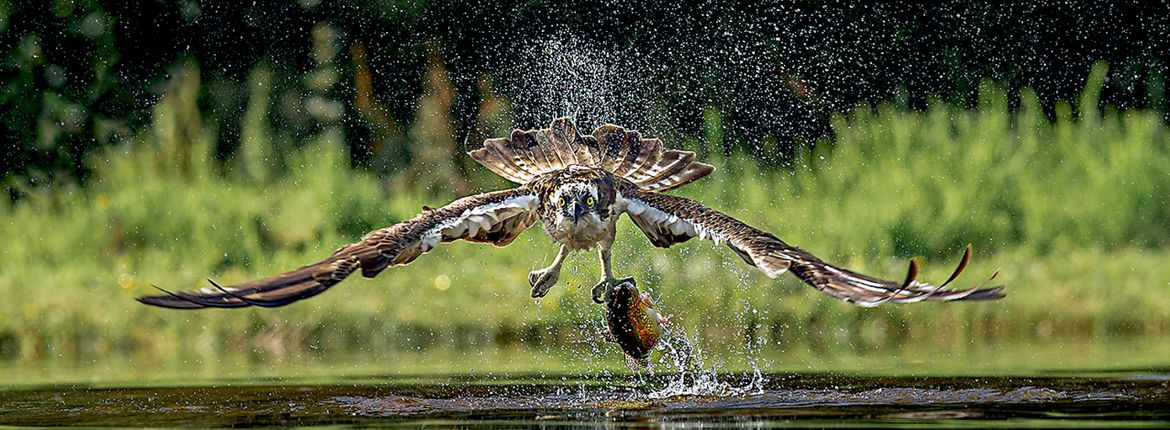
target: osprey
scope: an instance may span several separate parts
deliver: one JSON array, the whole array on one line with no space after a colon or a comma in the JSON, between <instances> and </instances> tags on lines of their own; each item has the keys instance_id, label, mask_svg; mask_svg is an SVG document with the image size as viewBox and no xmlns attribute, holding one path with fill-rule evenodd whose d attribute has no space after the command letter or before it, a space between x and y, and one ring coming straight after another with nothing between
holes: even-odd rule
<instances>
[{"instance_id":1,"label":"osprey","mask_svg":"<svg viewBox=\"0 0 1170 430\"><path fill-rule=\"evenodd\" d=\"M604 304L618 283L611 269L611 250L615 237L615 222L625 213L655 246L665 248L697 237L728 246L746 262L774 279L788 270L813 287L837 299L867 307L889 302L984 300L1003 298L1002 287L955 290L945 288L964 268L971 254L969 245L960 264L948 280L937 286L916 280L918 265L911 259L908 276L901 282L879 279L832 266L805 251L723 213L689 199L661 194L710 174L715 167L694 160L694 152L663 149L660 139L643 139L639 132L605 124L583 137L569 118L558 118L546 129L513 132L509 138L490 139L468 155L484 166L520 187L465 197L441 208L426 208L415 218L368 233L359 242L343 246L324 260L278 275L233 286L213 285L207 288L138 298L141 303L175 309L283 306L321 293L359 269L367 279L389 267L407 264L442 243L460 240L506 246L537 221L560 249L551 265L531 272L528 277L532 298L544 297L557 281L567 254L597 248L603 272L592 292L592 300Z\"/></svg>"}]
</instances>

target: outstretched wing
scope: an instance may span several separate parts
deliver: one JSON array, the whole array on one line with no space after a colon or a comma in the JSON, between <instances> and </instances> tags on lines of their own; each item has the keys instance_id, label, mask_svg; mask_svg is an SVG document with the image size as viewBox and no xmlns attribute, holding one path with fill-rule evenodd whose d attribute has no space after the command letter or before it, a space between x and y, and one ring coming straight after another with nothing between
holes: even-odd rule
<instances>
[{"instance_id":1,"label":"outstretched wing","mask_svg":"<svg viewBox=\"0 0 1170 430\"><path fill-rule=\"evenodd\" d=\"M459 239L505 246L536 221L536 196L529 189L520 188L465 197L439 209L424 208L424 212L412 219L368 233L359 242L344 246L322 261L275 276L232 286L219 286L213 282L211 287L193 291L167 292L163 295L138 297L138 301L150 305L180 309L192 309L210 307L229 308L251 306L277 307L318 294L360 269L364 277L374 277L387 267L407 264L439 244Z\"/></svg>"},{"instance_id":2,"label":"outstretched wing","mask_svg":"<svg viewBox=\"0 0 1170 430\"><path fill-rule=\"evenodd\" d=\"M964 268L970 256L969 245L960 265L947 281L937 286L915 280L918 270L917 264L911 259L909 273L905 282L888 281L852 272L826 263L802 249L789 245L773 235L750 226L727 215L692 200L627 187L622 193L619 204L624 204L624 210L656 247L667 247L697 237L727 245L749 264L758 268L768 276L774 278L789 270L811 286L837 299L867 307L875 306L886 302L910 303L924 300L942 301L961 300L989 300L1003 298L1002 286L984 289L951 290L945 288Z\"/></svg>"}]
</instances>

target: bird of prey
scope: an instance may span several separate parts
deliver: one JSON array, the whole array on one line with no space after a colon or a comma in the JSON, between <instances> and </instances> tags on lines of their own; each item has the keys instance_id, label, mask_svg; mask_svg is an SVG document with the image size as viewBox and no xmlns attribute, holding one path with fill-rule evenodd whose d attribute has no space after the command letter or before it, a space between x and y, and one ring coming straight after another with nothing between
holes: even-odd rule
<instances>
[{"instance_id":1,"label":"bird of prey","mask_svg":"<svg viewBox=\"0 0 1170 430\"><path fill-rule=\"evenodd\" d=\"M510 137L485 140L483 147L469 152L471 158L503 177L520 185L515 188L468 196L440 208L424 207L422 213L412 219L367 233L359 242L344 246L323 260L282 274L237 285L223 286L214 283L206 288L137 298L141 303L175 309L283 306L321 293L359 269L364 277L374 277L388 267L408 264L440 244L460 240L506 246L537 221L560 250L550 266L530 272L528 278L533 298L544 297L557 282L564 260L570 252L597 249L602 267L600 279L591 292L594 302L605 303L618 281L611 270L611 247L615 239L615 222L625 213L655 246L665 248L697 237L728 246L748 264L774 279L789 270L812 287L834 298L866 307L888 302L905 303L922 301L985 300L1003 298L1002 287L956 290L945 288L964 268L970 255L969 245L958 268L947 281L937 286L916 280L918 267L912 259L907 277L901 282L879 279L833 266L805 251L701 203L663 193L713 173L714 166L695 161L693 152L664 149L660 140L643 138L639 132L608 124L583 137L569 118L558 118L546 129L513 132Z\"/></svg>"}]
</instances>

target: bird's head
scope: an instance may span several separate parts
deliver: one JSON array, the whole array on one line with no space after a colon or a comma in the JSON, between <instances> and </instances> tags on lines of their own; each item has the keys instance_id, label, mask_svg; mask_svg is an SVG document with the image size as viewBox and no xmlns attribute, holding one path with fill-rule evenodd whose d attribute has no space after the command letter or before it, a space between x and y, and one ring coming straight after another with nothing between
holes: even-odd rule
<instances>
[{"instance_id":1,"label":"bird's head","mask_svg":"<svg viewBox=\"0 0 1170 430\"><path fill-rule=\"evenodd\" d=\"M596 184L589 181L575 181L562 184L554 190L549 199L558 224L599 223L609 216L609 208L603 205L603 201L608 200L600 193Z\"/></svg>"},{"instance_id":2,"label":"bird's head","mask_svg":"<svg viewBox=\"0 0 1170 430\"><path fill-rule=\"evenodd\" d=\"M571 165L562 170L540 178L529 185L540 194L540 203L539 212L547 231L577 232L586 227L593 229L608 223L615 214L615 204L617 200L617 191L613 180L607 172L596 168L578 165Z\"/></svg>"}]
</instances>

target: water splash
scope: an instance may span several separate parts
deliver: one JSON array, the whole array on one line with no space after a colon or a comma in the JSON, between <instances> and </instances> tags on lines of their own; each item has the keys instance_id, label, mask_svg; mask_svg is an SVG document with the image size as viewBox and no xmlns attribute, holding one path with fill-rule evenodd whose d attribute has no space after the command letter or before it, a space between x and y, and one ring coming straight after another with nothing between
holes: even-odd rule
<instances>
[{"instance_id":1,"label":"water splash","mask_svg":"<svg viewBox=\"0 0 1170 430\"><path fill-rule=\"evenodd\" d=\"M633 380L624 379L619 373L614 373L608 365L614 354L621 354L620 349L606 346L611 344L603 339L608 328L600 318L594 318L600 310L591 306L576 308L578 320L577 329L584 335L577 343L576 354L580 354L579 366L587 373L596 375L589 378L609 385L608 396L621 395L629 401L646 401L681 396L723 397L753 395L762 392L767 381L760 366L755 360L758 349L749 350L748 364L752 367L752 376L748 379L744 373L722 373L718 365L710 365L705 362L702 349L680 324L668 323L663 325L663 337L648 363L631 366ZM592 396L580 397L591 402ZM615 377L622 382L614 385Z\"/></svg>"},{"instance_id":2,"label":"water splash","mask_svg":"<svg viewBox=\"0 0 1170 430\"><path fill-rule=\"evenodd\" d=\"M750 362L754 374L746 385L740 386L721 380L718 370L715 366L708 367L703 363L702 349L693 342L682 327L665 328L665 341L660 345L661 355L659 362L673 367L675 373L668 375L665 386L645 394L649 399L659 399L680 396L742 396L762 393L767 381L758 365L754 361Z\"/></svg>"},{"instance_id":3,"label":"water splash","mask_svg":"<svg viewBox=\"0 0 1170 430\"><path fill-rule=\"evenodd\" d=\"M649 88L647 76L655 70L640 54L598 42L586 42L566 33L534 42L521 50L525 59L523 70L518 73L516 87L511 91L518 121L535 123L516 125L543 126L551 118L566 116L572 118L580 128L587 130L604 123L615 123L631 126L643 125L649 113L646 108L649 98L641 93Z\"/></svg>"}]
</instances>

